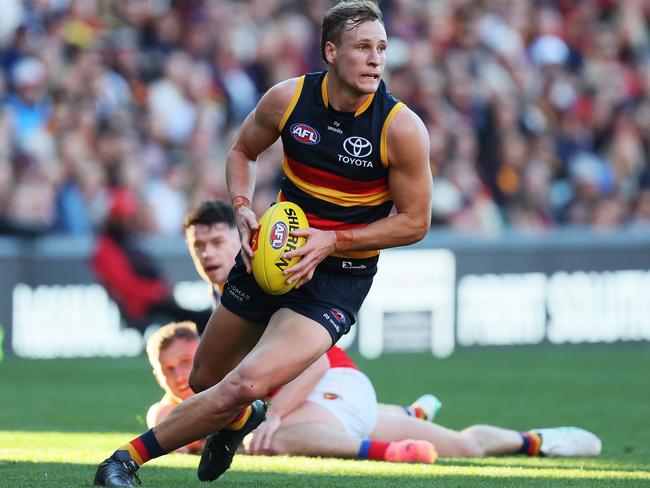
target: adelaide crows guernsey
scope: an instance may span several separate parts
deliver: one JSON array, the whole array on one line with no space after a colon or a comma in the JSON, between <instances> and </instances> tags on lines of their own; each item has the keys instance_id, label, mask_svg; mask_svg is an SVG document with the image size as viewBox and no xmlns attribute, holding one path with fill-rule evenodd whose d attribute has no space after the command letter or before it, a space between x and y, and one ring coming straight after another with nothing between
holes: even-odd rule
<instances>
[{"instance_id":1,"label":"adelaide crows guernsey","mask_svg":"<svg viewBox=\"0 0 650 488\"><path fill-rule=\"evenodd\" d=\"M390 120L404 105L392 96L381 81L377 91L354 113L339 112L329 106L326 86L327 72L305 74L299 80L293 97L279 125L284 149L283 168L284 172L279 199L295 202L304 210L311 227L326 230L342 230L358 228L388 216L393 206L388 186L388 162L386 144L386 129ZM369 258L377 255L379 251L350 251L333 256L353 258Z\"/></svg>"}]
</instances>

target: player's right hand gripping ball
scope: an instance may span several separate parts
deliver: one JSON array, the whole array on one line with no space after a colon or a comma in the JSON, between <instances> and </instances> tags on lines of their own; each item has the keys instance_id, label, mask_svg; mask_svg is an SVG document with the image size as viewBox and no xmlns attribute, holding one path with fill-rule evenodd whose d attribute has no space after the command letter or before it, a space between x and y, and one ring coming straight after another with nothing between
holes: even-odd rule
<instances>
[{"instance_id":1,"label":"player's right hand gripping ball","mask_svg":"<svg viewBox=\"0 0 650 488\"><path fill-rule=\"evenodd\" d=\"M274 295L285 294L295 287L297 280L289 284L285 281L290 277L283 274L284 270L300 261L300 256L289 259L281 257L285 253L298 248L305 244L307 238L290 236L288 232L309 226L307 218L299 206L291 202L279 202L267 209L259 221L259 229L252 238L251 246L254 253L252 261L253 274L259 286L267 293Z\"/></svg>"}]
</instances>

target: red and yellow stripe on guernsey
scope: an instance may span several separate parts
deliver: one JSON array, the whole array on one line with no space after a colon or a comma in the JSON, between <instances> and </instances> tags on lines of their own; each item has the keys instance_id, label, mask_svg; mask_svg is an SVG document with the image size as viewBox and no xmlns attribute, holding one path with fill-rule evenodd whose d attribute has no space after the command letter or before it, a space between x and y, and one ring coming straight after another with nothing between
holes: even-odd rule
<instances>
[{"instance_id":1,"label":"red and yellow stripe on guernsey","mask_svg":"<svg viewBox=\"0 0 650 488\"><path fill-rule=\"evenodd\" d=\"M356 224L336 221L323 218L307 212L305 214L309 223L310 227L316 228L322 230L346 230L363 227L367 225L366 223ZM376 250L372 250L370 251L353 251L332 253L332 256L341 258L356 259L364 259L376 256L380 253ZM277 202L286 201L286 199L281 191L280 191L277 198Z\"/></svg>"},{"instance_id":2,"label":"red and yellow stripe on guernsey","mask_svg":"<svg viewBox=\"0 0 650 488\"><path fill-rule=\"evenodd\" d=\"M386 177L366 182L350 179L308 166L290 158L285 154L283 161L283 169L287 177L298 189L311 196L343 207L364 206L376 206L390 200L390 194L388 188L388 181Z\"/></svg>"}]
</instances>

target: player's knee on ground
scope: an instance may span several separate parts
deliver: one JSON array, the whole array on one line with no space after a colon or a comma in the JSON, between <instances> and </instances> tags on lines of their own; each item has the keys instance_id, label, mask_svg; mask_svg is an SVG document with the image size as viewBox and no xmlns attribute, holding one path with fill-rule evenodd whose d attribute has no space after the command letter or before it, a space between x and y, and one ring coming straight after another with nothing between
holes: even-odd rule
<instances>
[{"instance_id":1,"label":"player's knee on ground","mask_svg":"<svg viewBox=\"0 0 650 488\"><path fill-rule=\"evenodd\" d=\"M479 443L477 434L481 430L482 426L478 425L474 425L466 428L460 432L462 441L453 447L455 451L451 456L460 457L482 457L486 455L484 447Z\"/></svg>"},{"instance_id":2,"label":"player's knee on ground","mask_svg":"<svg viewBox=\"0 0 650 488\"><path fill-rule=\"evenodd\" d=\"M307 422L286 426L282 426L274 433L269 449L265 454L269 455L288 456L307 456L330 457L354 457L359 448L353 452L349 452L346 447L332 442L332 441L314 434L314 430L310 429L314 424L311 422Z\"/></svg>"},{"instance_id":3,"label":"player's knee on ground","mask_svg":"<svg viewBox=\"0 0 650 488\"><path fill-rule=\"evenodd\" d=\"M305 454L303 453L299 453L294 449L291 449L292 445L295 448L295 436L292 432L294 426L287 427L280 427L274 434L269 448L266 454L271 455L289 456L299 454Z\"/></svg>"}]
</instances>

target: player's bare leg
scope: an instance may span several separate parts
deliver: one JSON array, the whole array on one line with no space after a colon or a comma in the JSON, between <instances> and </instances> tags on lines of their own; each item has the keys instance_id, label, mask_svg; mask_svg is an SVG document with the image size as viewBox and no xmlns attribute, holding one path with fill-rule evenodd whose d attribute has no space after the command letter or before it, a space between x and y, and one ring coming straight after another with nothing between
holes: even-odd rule
<instances>
[{"instance_id":1,"label":"player's bare leg","mask_svg":"<svg viewBox=\"0 0 650 488\"><path fill-rule=\"evenodd\" d=\"M192 389L197 393L202 391L216 384L235 368L254 347L262 336L265 328L261 325L252 323L234 314L222 306L218 306L212 315L201 338L195 357L189 382Z\"/></svg>"},{"instance_id":2,"label":"player's bare leg","mask_svg":"<svg viewBox=\"0 0 650 488\"><path fill-rule=\"evenodd\" d=\"M380 410L391 412L402 415L406 415L433 422L442 407L442 404L436 396L431 394L425 394L420 396L417 400L410 405L406 406L402 406L389 404L379 404L378 406Z\"/></svg>"},{"instance_id":3,"label":"player's bare leg","mask_svg":"<svg viewBox=\"0 0 650 488\"><path fill-rule=\"evenodd\" d=\"M513 454L518 453L522 446L522 434L518 431L487 425L474 425L463 429L459 434L471 437L481 448L484 456L493 456Z\"/></svg>"},{"instance_id":4,"label":"player's bare leg","mask_svg":"<svg viewBox=\"0 0 650 488\"><path fill-rule=\"evenodd\" d=\"M272 318L258 343L236 368L226 375L224 379L215 385L183 402L162 422L142 435L117 449L112 456L99 465L95 478L95 484L106 486L130 486L141 464L226 427L236 428L243 431L250 425L251 412L255 410L251 404L256 399L265 396L270 389L284 384L293 379L323 354L331 346L331 336L321 325L290 310L280 309ZM217 467L227 469L235 449L227 449L229 457ZM243 410L250 414L242 420L240 425L232 420L238 420Z\"/></svg>"},{"instance_id":5,"label":"player's bare leg","mask_svg":"<svg viewBox=\"0 0 650 488\"><path fill-rule=\"evenodd\" d=\"M520 453L524 444L524 438L527 434L513 430L487 425L473 425L459 432L428 422L386 411L380 411L376 427L371 435L377 439L394 440L406 437L428 440L434 444L440 456L445 457L474 457L506 455Z\"/></svg>"},{"instance_id":6,"label":"player's bare leg","mask_svg":"<svg viewBox=\"0 0 650 488\"><path fill-rule=\"evenodd\" d=\"M356 458L362 439L347 434L343 425L326 409L317 404L307 401L286 416L282 421L282 425L274 435L269 454L284 455L292 455L347 458Z\"/></svg>"},{"instance_id":7,"label":"player's bare leg","mask_svg":"<svg viewBox=\"0 0 650 488\"><path fill-rule=\"evenodd\" d=\"M259 342L240 364L217 385L203 393L210 393L204 405L210 410L207 416L195 417L196 407L192 412L193 419L187 418L186 423L202 423L203 419L209 424L212 419L212 432L227 428L211 436L208 440L199 465L198 473L200 480L213 480L222 474L230 465L234 453L246 434L255 428L264 418L257 412L250 422L246 418L231 425L229 421L246 409L251 409L250 404L253 400L264 397L273 388L286 384L301 373L331 347L331 337L325 328L316 322L288 309L280 309L272 317ZM227 422L223 423L221 412L226 412Z\"/></svg>"},{"instance_id":8,"label":"player's bare leg","mask_svg":"<svg viewBox=\"0 0 650 488\"><path fill-rule=\"evenodd\" d=\"M433 443L440 456L469 457L475 457L484 455L484 450L477 440L470 436L443 427L439 425L424 421L398 413L380 410L375 428L371 434L371 438L387 441L395 441L408 438L425 440ZM521 436L518 441L521 445Z\"/></svg>"},{"instance_id":9,"label":"player's bare leg","mask_svg":"<svg viewBox=\"0 0 650 488\"><path fill-rule=\"evenodd\" d=\"M573 457L598 456L601 451L601 441L596 435L586 430L576 427L561 427L542 429L537 429L521 432L485 425L475 425L464 429L461 433L472 437L481 445L487 455L502 455L519 453L531 456L550 456Z\"/></svg>"},{"instance_id":10,"label":"player's bare leg","mask_svg":"<svg viewBox=\"0 0 650 488\"><path fill-rule=\"evenodd\" d=\"M379 440L362 439L349 433L337 418L325 408L313 402L307 401L282 420L282 426L274 435L269 454L301 456L346 458L357 459L370 459L399 462L411 462L434 463L437 457L435 449L429 442L422 440L401 439L393 442L383 442Z\"/></svg>"}]
</instances>

